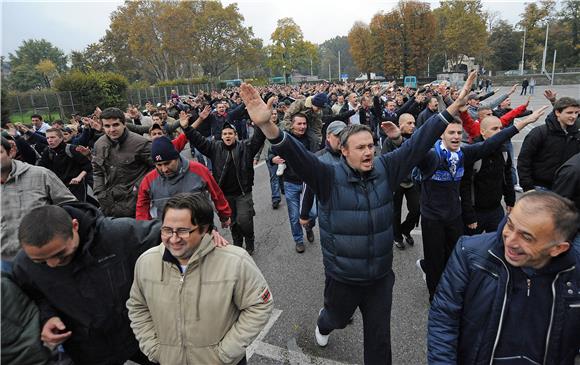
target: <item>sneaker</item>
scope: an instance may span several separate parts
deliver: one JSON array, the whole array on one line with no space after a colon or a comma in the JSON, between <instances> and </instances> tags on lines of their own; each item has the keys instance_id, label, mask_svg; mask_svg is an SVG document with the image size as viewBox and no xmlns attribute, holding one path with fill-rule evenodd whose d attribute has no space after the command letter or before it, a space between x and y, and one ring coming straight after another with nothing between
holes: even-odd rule
<instances>
[{"instance_id":1,"label":"sneaker","mask_svg":"<svg viewBox=\"0 0 580 365\"><path fill-rule=\"evenodd\" d=\"M295 247L297 253L304 253L305 251L305 245L302 243L297 243Z\"/></svg>"},{"instance_id":2,"label":"sneaker","mask_svg":"<svg viewBox=\"0 0 580 365\"><path fill-rule=\"evenodd\" d=\"M272 208L274 209L278 209L280 204L280 201L274 201L276 202L272 202Z\"/></svg>"},{"instance_id":3,"label":"sneaker","mask_svg":"<svg viewBox=\"0 0 580 365\"><path fill-rule=\"evenodd\" d=\"M401 240L395 239L394 242L395 247L399 249L400 250L404 250L405 248L405 244L401 238Z\"/></svg>"},{"instance_id":4,"label":"sneaker","mask_svg":"<svg viewBox=\"0 0 580 365\"><path fill-rule=\"evenodd\" d=\"M515 184L517 185L514 185L514 189L516 192L523 193L523 189L519 184Z\"/></svg>"},{"instance_id":5,"label":"sneaker","mask_svg":"<svg viewBox=\"0 0 580 365\"><path fill-rule=\"evenodd\" d=\"M308 242L313 243L315 238L314 235L314 234L312 229L306 229L306 235Z\"/></svg>"},{"instance_id":6,"label":"sneaker","mask_svg":"<svg viewBox=\"0 0 580 365\"><path fill-rule=\"evenodd\" d=\"M319 330L318 326L317 325L315 331L315 336L317 344L321 347L323 347L327 346L329 338L329 335L322 335Z\"/></svg>"},{"instance_id":7,"label":"sneaker","mask_svg":"<svg viewBox=\"0 0 580 365\"><path fill-rule=\"evenodd\" d=\"M284 164L279 164L277 169L276 174L278 176L282 176L284 172L284 171L286 168L286 164L282 163Z\"/></svg>"},{"instance_id":8,"label":"sneaker","mask_svg":"<svg viewBox=\"0 0 580 365\"><path fill-rule=\"evenodd\" d=\"M426 273L424 267L424 259L418 259L416 262L416 266L421 270L422 276L423 279L426 284Z\"/></svg>"},{"instance_id":9,"label":"sneaker","mask_svg":"<svg viewBox=\"0 0 580 365\"><path fill-rule=\"evenodd\" d=\"M411 235L410 233L408 234L403 234L404 239L405 237L405 241L409 246L413 246L414 244L414 240Z\"/></svg>"}]
</instances>

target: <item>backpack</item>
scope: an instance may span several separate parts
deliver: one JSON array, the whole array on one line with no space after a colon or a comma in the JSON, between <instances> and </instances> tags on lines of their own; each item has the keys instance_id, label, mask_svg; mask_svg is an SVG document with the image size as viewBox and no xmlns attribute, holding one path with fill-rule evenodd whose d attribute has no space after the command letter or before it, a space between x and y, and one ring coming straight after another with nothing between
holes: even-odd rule
<instances>
[{"instance_id":1,"label":"backpack","mask_svg":"<svg viewBox=\"0 0 580 365\"><path fill-rule=\"evenodd\" d=\"M65 152L66 154L69 158L73 158L74 156L72 151L73 147L71 144L66 144L65 148ZM56 154L52 149L49 149L48 158L49 156L50 161L53 161Z\"/></svg>"}]
</instances>

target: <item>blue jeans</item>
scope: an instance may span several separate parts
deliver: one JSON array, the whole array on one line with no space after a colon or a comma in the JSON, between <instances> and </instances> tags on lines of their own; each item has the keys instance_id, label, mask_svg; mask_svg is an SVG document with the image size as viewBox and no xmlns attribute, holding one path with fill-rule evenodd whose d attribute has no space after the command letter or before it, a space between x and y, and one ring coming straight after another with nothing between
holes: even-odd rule
<instances>
[{"instance_id":1,"label":"blue jeans","mask_svg":"<svg viewBox=\"0 0 580 365\"><path fill-rule=\"evenodd\" d=\"M286 201L288 212L291 230L293 238L296 244L302 244L304 241L304 236L302 228L299 221L300 215L300 200L303 188L303 184L297 184L284 181L284 185Z\"/></svg>"},{"instance_id":2,"label":"blue jeans","mask_svg":"<svg viewBox=\"0 0 580 365\"><path fill-rule=\"evenodd\" d=\"M266 163L270 177L270 183L272 199L272 203L278 202L278 204L281 200L280 187L280 183L279 178L276 174L277 169L278 165L270 163L267 159Z\"/></svg>"}]
</instances>

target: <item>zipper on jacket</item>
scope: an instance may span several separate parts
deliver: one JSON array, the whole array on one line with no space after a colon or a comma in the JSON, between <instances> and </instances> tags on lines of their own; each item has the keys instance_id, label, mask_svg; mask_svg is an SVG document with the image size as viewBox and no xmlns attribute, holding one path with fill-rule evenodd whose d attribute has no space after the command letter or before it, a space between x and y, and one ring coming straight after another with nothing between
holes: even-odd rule
<instances>
[{"instance_id":1,"label":"zipper on jacket","mask_svg":"<svg viewBox=\"0 0 580 365\"><path fill-rule=\"evenodd\" d=\"M240 178L238 172L238 170L233 153L231 150L230 152L232 155L232 163L234 168L237 181L243 196L245 196L245 192L242 186Z\"/></svg>"},{"instance_id":2,"label":"zipper on jacket","mask_svg":"<svg viewBox=\"0 0 580 365\"><path fill-rule=\"evenodd\" d=\"M531 281L531 280L532 279L528 278L526 279L527 283L527 297L531 296L530 295Z\"/></svg>"},{"instance_id":3,"label":"zipper on jacket","mask_svg":"<svg viewBox=\"0 0 580 365\"><path fill-rule=\"evenodd\" d=\"M505 286L503 304L502 302L502 307L497 334L494 343L489 364L493 365L494 355L498 344L500 336L506 307L508 290L510 278L510 273L508 268L506 264L497 256L490 250L488 251L491 255L501 262L505 269L507 274L507 278Z\"/></svg>"},{"instance_id":4,"label":"zipper on jacket","mask_svg":"<svg viewBox=\"0 0 580 365\"><path fill-rule=\"evenodd\" d=\"M474 263L474 266L488 273L494 277L494 278L498 279L499 277L499 275L493 272L488 269L484 268L483 266L476 263Z\"/></svg>"},{"instance_id":5,"label":"zipper on jacket","mask_svg":"<svg viewBox=\"0 0 580 365\"><path fill-rule=\"evenodd\" d=\"M221 174L219 179L218 182L218 187L219 185L221 189L221 184L226 171L227 165L230 156L229 152L226 157L226 160L224 164L224 169L222 170L222 174Z\"/></svg>"},{"instance_id":6,"label":"zipper on jacket","mask_svg":"<svg viewBox=\"0 0 580 365\"><path fill-rule=\"evenodd\" d=\"M373 231L373 227L372 216L371 212L370 199L368 195L368 191L365 179L363 180L362 188L364 192L367 203L368 209L368 215L369 221L368 225L369 233L367 237L370 239L369 251L370 249L373 253L369 252L369 280L372 276L372 263L374 255L374 251L373 240L374 236Z\"/></svg>"},{"instance_id":7,"label":"zipper on jacket","mask_svg":"<svg viewBox=\"0 0 580 365\"><path fill-rule=\"evenodd\" d=\"M551 335L551 331L553 323L555 308L556 296L556 292L555 285L558 279L561 274L575 269L575 266L573 266L569 268L558 272L552 283L552 292L553 298L551 312L549 325L546 337L545 347L545 351L543 363L545 365L547 360L549 345L549 340Z\"/></svg>"}]
</instances>

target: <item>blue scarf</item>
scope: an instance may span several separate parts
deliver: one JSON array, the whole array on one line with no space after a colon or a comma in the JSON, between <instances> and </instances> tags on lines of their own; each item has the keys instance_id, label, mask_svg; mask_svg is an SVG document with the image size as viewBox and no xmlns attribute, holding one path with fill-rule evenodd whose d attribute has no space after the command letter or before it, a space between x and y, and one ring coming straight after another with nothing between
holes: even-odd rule
<instances>
[{"instance_id":1,"label":"blue scarf","mask_svg":"<svg viewBox=\"0 0 580 365\"><path fill-rule=\"evenodd\" d=\"M460 182L464 174L464 162L463 153L460 148L457 152L452 152L442 147L442 141L438 140L433 147L439 158L439 166L430 179L435 181L448 182Z\"/></svg>"}]
</instances>

